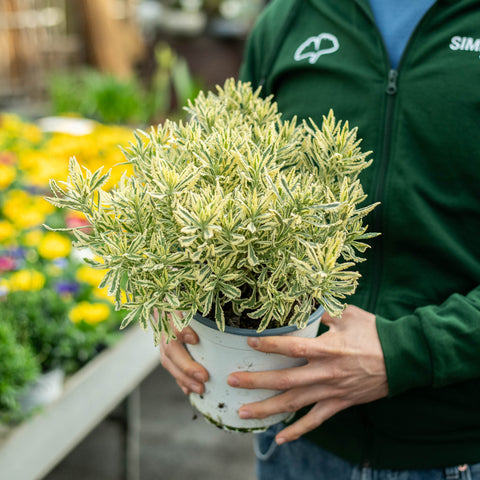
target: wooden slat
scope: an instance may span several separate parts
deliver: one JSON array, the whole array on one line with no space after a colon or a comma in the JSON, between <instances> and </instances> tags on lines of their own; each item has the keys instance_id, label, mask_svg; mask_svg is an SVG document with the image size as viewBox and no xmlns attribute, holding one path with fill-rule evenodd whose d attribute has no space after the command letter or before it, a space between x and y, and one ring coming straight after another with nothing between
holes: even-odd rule
<instances>
[{"instance_id":1,"label":"wooden slat","mask_svg":"<svg viewBox=\"0 0 480 480\"><path fill-rule=\"evenodd\" d=\"M122 22L114 16L115 4L114 0L79 0L85 20L87 41L95 64L100 70L115 74L120 77L128 77L132 75L135 62L142 53L143 45L134 25L128 22Z\"/></svg>"}]
</instances>

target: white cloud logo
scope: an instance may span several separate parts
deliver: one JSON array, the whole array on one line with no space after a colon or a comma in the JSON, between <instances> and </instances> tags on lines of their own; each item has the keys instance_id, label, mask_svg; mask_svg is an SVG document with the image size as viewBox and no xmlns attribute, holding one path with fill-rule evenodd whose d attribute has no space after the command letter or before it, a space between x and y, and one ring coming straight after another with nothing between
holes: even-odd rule
<instances>
[{"instance_id":1,"label":"white cloud logo","mask_svg":"<svg viewBox=\"0 0 480 480\"><path fill-rule=\"evenodd\" d=\"M336 52L339 48L339 43L337 38L335 35L327 33L322 33L317 36L310 37L298 47L294 55L294 60L297 61L308 60L310 64L315 64L320 56Z\"/></svg>"}]
</instances>

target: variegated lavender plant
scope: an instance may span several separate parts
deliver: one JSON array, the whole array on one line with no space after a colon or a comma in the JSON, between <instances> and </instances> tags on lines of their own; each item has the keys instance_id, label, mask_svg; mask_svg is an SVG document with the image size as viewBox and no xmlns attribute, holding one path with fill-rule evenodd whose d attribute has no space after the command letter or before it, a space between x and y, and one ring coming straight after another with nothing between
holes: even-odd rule
<instances>
[{"instance_id":1,"label":"variegated lavender plant","mask_svg":"<svg viewBox=\"0 0 480 480\"><path fill-rule=\"evenodd\" d=\"M117 307L129 310L123 325L138 320L144 329L151 325L157 344L162 333L169 339L173 338L172 322L180 331L196 312L214 320L222 331L231 317L253 321L259 332L268 327L289 324L302 328L315 308L320 305L332 315L340 315L344 307L342 300L355 291L359 275L353 268L367 247L364 240L374 235L366 232L363 220L375 205L359 207L366 197L358 178L359 173L369 165L368 152L361 152L355 129L336 121L331 111L319 129L312 121L283 121L272 98L263 99L249 84L230 80L216 93L201 94L186 107L190 117L187 123L167 121L148 133L137 131L135 144L125 151L127 161L134 166L134 176L125 177L109 192L102 190L110 173L83 171L74 158L70 161L68 182L51 181L52 204L83 212L91 225L90 230L73 229L77 247L90 249L101 261L90 261L94 267L107 270L101 286L108 285ZM161 312L159 319L152 318L154 308Z\"/></svg>"}]
</instances>

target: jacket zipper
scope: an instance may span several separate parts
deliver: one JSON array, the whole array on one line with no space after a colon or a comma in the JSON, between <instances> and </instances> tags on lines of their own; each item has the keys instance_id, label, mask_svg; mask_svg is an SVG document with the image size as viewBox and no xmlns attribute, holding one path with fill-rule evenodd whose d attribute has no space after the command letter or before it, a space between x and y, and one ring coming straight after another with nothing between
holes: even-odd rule
<instances>
[{"instance_id":1,"label":"jacket zipper","mask_svg":"<svg viewBox=\"0 0 480 480\"><path fill-rule=\"evenodd\" d=\"M377 182L372 203L382 202L385 190L385 183L390 159L395 102L398 91L398 75L413 38L417 36L419 31L426 20L431 15L438 3L436 1L427 11L420 20L410 36L401 56L397 69L390 68L387 75L387 85L384 92L387 96L385 109L383 139L381 159ZM376 313L377 304L383 267L384 239L380 236L375 247L376 253L373 258L372 285L366 311ZM368 404L362 412L366 438L368 444L365 448L363 456L363 466L368 467L373 456L372 451L374 438L373 427L368 416ZM381 205L373 211L372 226L372 231L379 232L383 222L383 209ZM384 54L388 64L390 64L386 45L372 15L359 0L357 2L372 21L383 43Z\"/></svg>"},{"instance_id":2,"label":"jacket zipper","mask_svg":"<svg viewBox=\"0 0 480 480\"><path fill-rule=\"evenodd\" d=\"M373 203L381 201L384 195L385 184L389 161L391 145L395 98L398 90L398 71L394 69L390 69L388 75L388 81L385 91L387 98L384 121L384 134L383 147L379 172L377 183L374 195ZM377 253L375 256L374 268L372 274L372 284L373 286L367 307L367 311L371 312L375 312L380 286L380 281L383 265L383 238L380 236L376 246ZM373 213L372 226L372 231L380 231L382 220L382 213L381 208L377 208Z\"/></svg>"},{"instance_id":3,"label":"jacket zipper","mask_svg":"<svg viewBox=\"0 0 480 480\"><path fill-rule=\"evenodd\" d=\"M384 92L387 96L384 120L384 128L381 160L377 182L372 203L383 201L387 173L390 157L395 102L398 91L398 75L406 53L414 37L416 37L423 24L435 8L438 2L435 2L424 15L418 23L410 36L400 59L397 69L390 68L387 75L387 85ZM377 239L376 254L373 256L372 285L367 305L367 311L375 313L377 304L383 267L384 240L382 236ZM363 455L363 467L369 467L372 458L374 437L373 427L369 419L368 410L368 404L361 411L365 428L366 444ZM370 9L360 0L356 0L358 5L370 19L382 41L384 56L389 66L390 64L387 49L381 33L377 26ZM382 204L374 210L371 230L379 232L383 221Z\"/></svg>"},{"instance_id":4,"label":"jacket zipper","mask_svg":"<svg viewBox=\"0 0 480 480\"><path fill-rule=\"evenodd\" d=\"M377 178L373 199L369 199L369 203L374 203L383 200L384 190L389 161L395 99L398 88L398 70L389 68L387 75L387 84L384 91L387 97L383 125L384 129L383 136L383 142L381 148L379 172ZM383 237L379 236L376 241L375 250L376 254L372 257L372 277L370 293L366 306L367 311L375 313L378 296L383 265ZM366 468L370 466L373 457L374 431L368 413L368 405L359 405L358 411L364 427L364 445L362 467ZM381 33L378 28L372 13L364 1L356 0L359 7L370 20L383 44L383 53L385 65L390 66L388 52ZM381 232L380 228L382 223L382 205L379 205L372 213L371 231Z\"/></svg>"},{"instance_id":5,"label":"jacket zipper","mask_svg":"<svg viewBox=\"0 0 480 480\"><path fill-rule=\"evenodd\" d=\"M384 194L386 177L390 160L390 155L394 114L395 99L398 92L398 76L405 58L407 52L413 40L418 34L426 20L430 17L440 2L436 1L427 11L420 20L410 36L400 59L397 69L390 68L387 75L387 85L385 91L387 98L384 120L384 133L380 165L377 183L374 193L374 197L371 203L382 202ZM383 268L384 238L380 236L375 247L376 253L373 257L372 282L372 286L366 307L369 312L375 313L377 305L380 288L380 284ZM383 222L383 206L381 205L373 211L372 226L371 230L382 233L381 227ZM388 54L386 46L381 33L376 25L375 21L371 13L364 5L359 3L370 18L378 33L382 40L385 57L388 63Z\"/></svg>"}]
</instances>

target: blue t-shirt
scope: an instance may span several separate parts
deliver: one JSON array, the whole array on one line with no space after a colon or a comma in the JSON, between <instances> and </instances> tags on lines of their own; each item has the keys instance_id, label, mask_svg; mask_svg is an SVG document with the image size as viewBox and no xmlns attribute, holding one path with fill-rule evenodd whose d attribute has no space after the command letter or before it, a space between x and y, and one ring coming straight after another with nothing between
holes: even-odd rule
<instances>
[{"instance_id":1,"label":"blue t-shirt","mask_svg":"<svg viewBox=\"0 0 480 480\"><path fill-rule=\"evenodd\" d=\"M378 27L383 37L389 56L392 68L396 69L408 41L415 28L428 9L435 3L435 0L370 0L371 7Z\"/></svg>"}]
</instances>

